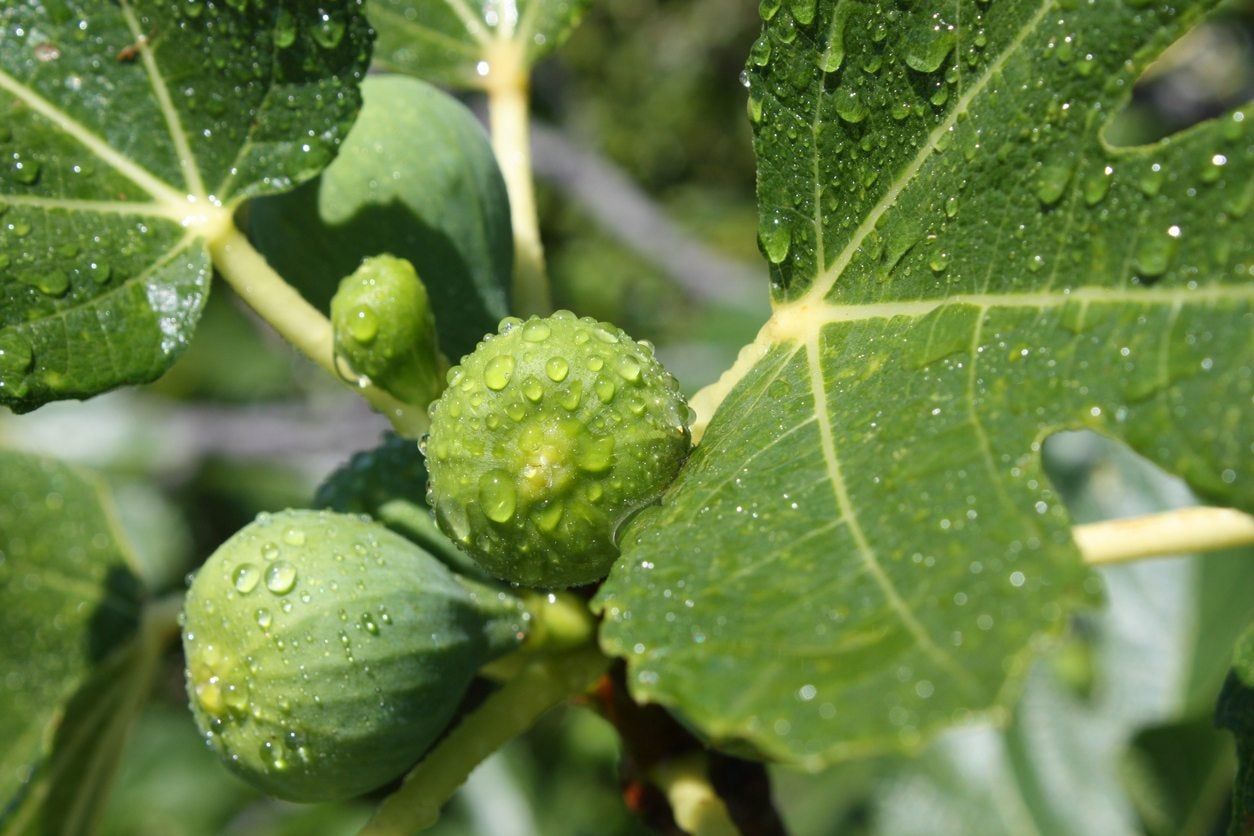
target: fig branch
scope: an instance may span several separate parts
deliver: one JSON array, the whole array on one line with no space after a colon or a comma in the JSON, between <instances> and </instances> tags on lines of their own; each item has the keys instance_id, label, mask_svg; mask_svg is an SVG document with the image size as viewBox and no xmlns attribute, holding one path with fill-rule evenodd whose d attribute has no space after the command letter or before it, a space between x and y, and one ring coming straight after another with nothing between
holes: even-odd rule
<instances>
[{"instance_id":1,"label":"fig branch","mask_svg":"<svg viewBox=\"0 0 1254 836\"><path fill-rule=\"evenodd\" d=\"M275 271L234 224L228 223L208 240L211 256L217 270L238 295L285 339L325 371L342 380L343 375L336 365L332 327L328 318L311 305ZM355 387L362 397L389 420L398 433L415 439L427 430L428 420L424 409L401 401L366 380Z\"/></svg>"}]
</instances>

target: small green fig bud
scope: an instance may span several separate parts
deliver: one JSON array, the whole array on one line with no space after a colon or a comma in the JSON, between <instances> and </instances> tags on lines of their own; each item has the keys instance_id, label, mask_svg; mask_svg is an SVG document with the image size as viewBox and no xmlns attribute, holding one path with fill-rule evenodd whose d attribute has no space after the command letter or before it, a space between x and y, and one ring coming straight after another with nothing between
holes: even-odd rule
<instances>
[{"instance_id":1,"label":"small green fig bud","mask_svg":"<svg viewBox=\"0 0 1254 836\"><path fill-rule=\"evenodd\" d=\"M415 763L448 723L478 668L519 645L527 618L519 601L511 595L461 579L417 546L363 517L320 511L288 511L259 517L216 550L195 576L185 602L183 628L187 686L194 718L207 741L231 769L262 790L287 800L310 801L349 797L381 786Z\"/></svg>"},{"instance_id":2,"label":"small green fig bud","mask_svg":"<svg viewBox=\"0 0 1254 836\"><path fill-rule=\"evenodd\" d=\"M336 354L357 374L366 376L373 383L406 403L424 406L438 395L441 387L442 362L438 351L436 329L427 291L410 262L389 254L366 258L355 272L342 280L331 302L331 314Z\"/></svg>"},{"instance_id":3,"label":"small green fig bud","mask_svg":"<svg viewBox=\"0 0 1254 836\"><path fill-rule=\"evenodd\" d=\"M425 444L430 480L428 498L444 531L493 575L521 585L554 588L593 582L606 574L617 555L614 530L631 512L656 499L673 479L690 449L689 411L673 377L655 359L651 348L632 339L615 326L561 311L548 318L507 319L448 375L448 389L431 408L431 428Z\"/></svg>"}]
</instances>

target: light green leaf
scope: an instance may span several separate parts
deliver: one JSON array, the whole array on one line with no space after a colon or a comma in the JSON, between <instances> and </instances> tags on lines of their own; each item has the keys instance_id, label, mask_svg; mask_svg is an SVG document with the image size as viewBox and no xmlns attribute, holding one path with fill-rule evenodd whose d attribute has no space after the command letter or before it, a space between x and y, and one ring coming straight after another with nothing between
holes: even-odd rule
<instances>
[{"instance_id":1,"label":"light green leaf","mask_svg":"<svg viewBox=\"0 0 1254 836\"><path fill-rule=\"evenodd\" d=\"M52 3L18 0L0 5L0 402L23 412L55 399L89 396L121 384L150 381L167 369L189 340L208 291L209 267L206 240L230 220L230 210L244 198L282 191L313 176L329 161L360 104L356 85L368 61L370 31L354 0L335 0L315 9L300 2L166 3L149 0L69 0Z\"/></svg>"},{"instance_id":2,"label":"light green leaf","mask_svg":"<svg viewBox=\"0 0 1254 836\"><path fill-rule=\"evenodd\" d=\"M1231 836L1246 836L1254 832L1254 625L1251 625L1237 645L1231 670L1220 695L1216 715L1216 724L1231 731L1236 740L1239 765L1233 796L1233 815L1230 830Z\"/></svg>"},{"instance_id":3,"label":"light green leaf","mask_svg":"<svg viewBox=\"0 0 1254 836\"><path fill-rule=\"evenodd\" d=\"M258 201L249 207L249 231L271 263L314 304L326 310L340 280L354 271L366 256L388 253L410 260L430 293L442 349L455 359L468 351L509 312L507 295L513 263L513 246L507 193L485 132L464 105L420 80L396 76L374 76L363 84L365 106L338 156L318 180L286 195Z\"/></svg>"},{"instance_id":4,"label":"light green leaf","mask_svg":"<svg viewBox=\"0 0 1254 836\"><path fill-rule=\"evenodd\" d=\"M103 665L118 667L138 623L141 591L132 558L123 540L103 486L95 479L54 461L12 452L0 452L0 635L7 637L0 645L0 739L6 742L0 754L0 823L9 816L52 751L54 734L72 697Z\"/></svg>"},{"instance_id":5,"label":"light green leaf","mask_svg":"<svg viewBox=\"0 0 1254 836\"><path fill-rule=\"evenodd\" d=\"M370 0L368 14L379 33L375 54L377 63L388 70L412 74L441 84L471 88L484 86L495 61L505 58L510 66L531 65L562 43L577 24L591 0L379 0Z\"/></svg>"},{"instance_id":6,"label":"light green leaf","mask_svg":"<svg viewBox=\"0 0 1254 836\"><path fill-rule=\"evenodd\" d=\"M1251 334L1253 152L1247 111L1228 114L1151 146L1112 149L1100 133L1148 62L1201 16L1207 4L941 3L910 12L844 0L764 2L765 30L750 56L750 117L756 121L762 249L772 263L774 314L725 379L694 402L704 416L722 401L674 488L624 532L624 555L599 595L605 649L627 658L634 695L669 706L716 742L811 766L886 749L915 747L939 728L1001 711L1013 700L1032 650L1092 596L1064 512L1040 467L1039 442L1057 429L1088 427L1123 440L1209 498L1250 507L1254 490L1248 471Z\"/></svg>"}]
</instances>

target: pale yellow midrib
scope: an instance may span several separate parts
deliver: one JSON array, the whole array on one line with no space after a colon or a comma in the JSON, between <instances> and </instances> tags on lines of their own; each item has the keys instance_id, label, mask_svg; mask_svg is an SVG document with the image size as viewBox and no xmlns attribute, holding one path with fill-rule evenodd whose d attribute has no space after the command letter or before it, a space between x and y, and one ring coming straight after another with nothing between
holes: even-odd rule
<instances>
[{"instance_id":1,"label":"pale yellow midrib","mask_svg":"<svg viewBox=\"0 0 1254 836\"><path fill-rule=\"evenodd\" d=\"M188 198L116 150L103 139L30 88L22 84L4 71L0 69L0 88L8 92L65 133L72 137L87 150L145 191L158 202L171 207L186 206Z\"/></svg>"},{"instance_id":2,"label":"pale yellow midrib","mask_svg":"<svg viewBox=\"0 0 1254 836\"><path fill-rule=\"evenodd\" d=\"M802 298L807 301L821 299L826 296L868 236L930 157L934 154L941 140L956 124L961 115L967 112L972 102L986 87L1053 6L1052 0L1046 0L972 85L956 101L953 108L942 122L933 129L911 162L893 181L889 188L868 214L830 266L820 273Z\"/></svg>"},{"instance_id":3,"label":"pale yellow midrib","mask_svg":"<svg viewBox=\"0 0 1254 836\"><path fill-rule=\"evenodd\" d=\"M481 44L485 44L493 38L487 29L482 21L478 19L463 0L444 0L445 4L459 19L470 35Z\"/></svg>"},{"instance_id":4,"label":"pale yellow midrib","mask_svg":"<svg viewBox=\"0 0 1254 836\"><path fill-rule=\"evenodd\" d=\"M175 150L188 193L203 200L208 197L203 180L179 115L173 104L169 91L159 68L150 42L141 29L128 0L121 0L120 7L124 18L139 49L141 59Z\"/></svg>"},{"instance_id":5,"label":"pale yellow midrib","mask_svg":"<svg viewBox=\"0 0 1254 836\"><path fill-rule=\"evenodd\" d=\"M782 306L773 317L772 340L777 343L805 340L810 333L827 324L903 317L920 318L944 306L969 305L983 310L1016 309L1050 310L1070 304L1107 304L1151 306L1216 303L1230 301L1254 301L1254 284L1232 285L1216 284L1197 288L1161 287L1134 287L1116 288L1087 286L1046 293L962 294L939 298L908 301L846 305L827 303Z\"/></svg>"},{"instance_id":6,"label":"pale yellow midrib","mask_svg":"<svg viewBox=\"0 0 1254 836\"><path fill-rule=\"evenodd\" d=\"M463 41L431 27L410 20L389 7L376 3L371 6L370 13L376 20L386 18L392 27L403 29L410 33L417 39L425 39L445 47L465 54L471 57L476 57L480 55L479 50ZM379 56L375 57L380 60L386 60Z\"/></svg>"},{"instance_id":7,"label":"pale yellow midrib","mask_svg":"<svg viewBox=\"0 0 1254 836\"><path fill-rule=\"evenodd\" d=\"M828 412L826 388L819 359L819 338L816 330L805 346L810 385L825 468L840 515L853 539L857 555L888 604L921 650L938 665L966 687L971 687L970 675L953 658L933 640L900 595L891 579L887 576L862 528L844 479L836 448L830 416Z\"/></svg>"},{"instance_id":8,"label":"pale yellow midrib","mask_svg":"<svg viewBox=\"0 0 1254 836\"><path fill-rule=\"evenodd\" d=\"M164 203L93 200L70 198L55 198L27 195L0 194L0 204L12 206L25 206L47 210L63 210L69 212L161 217L177 222L181 221L186 213Z\"/></svg>"}]
</instances>

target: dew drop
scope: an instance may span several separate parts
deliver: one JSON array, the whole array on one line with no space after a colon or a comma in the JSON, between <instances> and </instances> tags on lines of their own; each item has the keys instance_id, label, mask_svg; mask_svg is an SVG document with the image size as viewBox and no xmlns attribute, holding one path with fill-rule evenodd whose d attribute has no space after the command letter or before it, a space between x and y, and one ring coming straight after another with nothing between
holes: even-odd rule
<instances>
[{"instance_id":1,"label":"dew drop","mask_svg":"<svg viewBox=\"0 0 1254 836\"><path fill-rule=\"evenodd\" d=\"M351 311L348 326L349 333L354 340L363 345L369 345L376 339L379 327L378 316L372 307L367 305L359 305Z\"/></svg>"},{"instance_id":2,"label":"dew drop","mask_svg":"<svg viewBox=\"0 0 1254 836\"><path fill-rule=\"evenodd\" d=\"M616 392L616 388L613 382L603 376L597 378L593 386L594 391L602 403L609 404L614 398Z\"/></svg>"},{"instance_id":3,"label":"dew drop","mask_svg":"<svg viewBox=\"0 0 1254 836\"><path fill-rule=\"evenodd\" d=\"M320 17L320 23L312 29L313 38L318 45L326 49L332 49L339 45L344 35L346 26L343 20L327 12L323 12Z\"/></svg>"},{"instance_id":4,"label":"dew drop","mask_svg":"<svg viewBox=\"0 0 1254 836\"><path fill-rule=\"evenodd\" d=\"M559 500L553 500L532 512L532 516L539 528L547 532L554 531L562 518L564 511L564 503Z\"/></svg>"},{"instance_id":5,"label":"dew drop","mask_svg":"<svg viewBox=\"0 0 1254 836\"><path fill-rule=\"evenodd\" d=\"M526 398L534 403L538 403L542 399L544 392L544 387L538 380L533 377L528 377L524 382L522 386L523 393Z\"/></svg>"},{"instance_id":6,"label":"dew drop","mask_svg":"<svg viewBox=\"0 0 1254 836\"><path fill-rule=\"evenodd\" d=\"M1114 171L1113 167L1107 165L1090 174L1085 180L1083 187L1083 196L1087 205L1092 206L1100 202L1108 192L1111 184Z\"/></svg>"},{"instance_id":7,"label":"dew drop","mask_svg":"<svg viewBox=\"0 0 1254 836\"><path fill-rule=\"evenodd\" d=\"M529 342L542 342L550 336L551 332L550 326L542 320L534 319L527 322L524 326L522 332L523 339Z\"/></svg>"},{"instance_id":8,"label":"dew drop","mask_svg":"<svg viewBox=\"0 0 1254 836\"><path fill-rule=\"evenodd\" d=\"M1051 206L1057 203L1065 192L1072 176L1072 167L1070 163L1065 161L1057 161L1045 165L1041 168L1036 185L1036 194L1043 206Z\"/></svg>"},{"instance_id":9,"label":"dew drop","mask_svg":"<svg viewBox=\"0 0 1254 836\"><path fill-rule=\"evenodd\" d=\"M629 356L624 356L618 361L617 370L620 376L625 380L634 383L639 381L642 373L642 369L638 361Z\"/></svg>"},{"instance_id":10,"label":"dew drop","mask_svg":"<svg viewBox=\"0 0 1254 836\"><path fill-rule=\"evenodd\" d=\"M273 37L275 46L281 49L285 49L291 46L296 40L297 30L293 16L287 9L280 9L276 16Z\"/></svg>"},{"instance_id":11,"label":"dew drop","mask_svg":"<svg viewBox=\"0 0 1254 836\"><path fill-rule=\"evenodd\" d=\"M243 594L248 594L256 587L260 580L261 573L256 566L250 563L242 563L234 571L232 576L233 584L236 590Z\"/></svg>"},{"instance_id":12,"label":"dew drop","mask_svg":"<svg viewBox=\"0 0 1254 836\"><path fill-rule=\"evenodd\" d=\"M545 364L545 370L548 377L555 382L561 382L566 378L569 372L569 364L563 357L550 357Z\"/></svg>"},{"instance_id":13,"label":"dew drop","mask_svg":"<svg viewBox=\"0 0 1254 836\"><path fill-rule=\"evenodd\" d=\"M490 471L481 478L479 484L479 497L484 513L489 519L499 523L505 523L513 517L516 509L517 497L509 476L501 471Z\"/></svg>"},{"instance_id":14,"label":"dew drop","mask_svg":"<svg viewBox=\"0 0 1254 836\"><path fill-rule=\"evenodd\" d=\"M284 594L290 591L296 584L296 568L287 561L278 561L269 566L266 572L265 583L268 590L275 595Z\"/></svg>"},{"instance_id":15,"label":"dew drop","mask_svg":"<svg viewBox=\"0 0 1254 836\"><path fill-rule=\"evenodd\" d=\"M509 354L502 354L494 357L486 364L483 374L484 384L490 389L497 391L504 389L509 383L515 367L515 358Z\"/></svg>"},{"instance_id":16,"label":"dew drop","mask_svg":"<svg viewBox=\"0 0 1254 836\"><path fill-rule=\"evenodd\" d=\"M1143 277L1156 278L1166 272L1177 250L1181 233L1179 227L1172 225L1165 234L1159 233L1146 236L1138 246L1135 258L1135 268Z\"/></svg>"},{"instance_id":17,"label":"dew drop","mask_svg":"<svg viewBox=\"0 0 1254 836\"><path fill-rule=\"evenodd\" d=\"M577 456L577 463L582 470L592 473L599 473L608 470L612 463L615 444L615 440L611 435L603 438L585 442L580 444Z\"/></svg>"},{"instance_id":18,"label":"dew drop","mask_svg":"<svg viewBox=\"0 0 1254 836\"><path fill-rule=\"evenodd\" d=\"M777 212L769 220L765 220L759 230L759 239L764 253L770 262L774 264L782 263L787 256L791 245L791 230L785 222L782 214Z\"/></svg>"}]
</instances>

